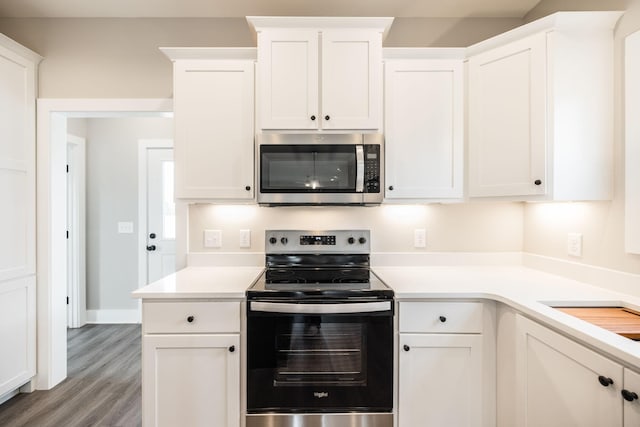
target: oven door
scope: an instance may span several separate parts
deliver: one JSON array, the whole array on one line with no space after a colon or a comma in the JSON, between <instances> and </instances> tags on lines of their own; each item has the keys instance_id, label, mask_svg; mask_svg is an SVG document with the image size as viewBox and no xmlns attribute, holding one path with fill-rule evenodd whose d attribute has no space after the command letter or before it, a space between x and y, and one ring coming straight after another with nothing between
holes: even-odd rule
<instances>
[{"instance_id":1,"label":"oven door","mask_svg":"<svg viewBox=\"0 0 640 427\"><path fill-rule=\"evenodd\" d=\"M393 388L393 305L391 300L374 302L289 303L250 301L248 311L247 336L247 410L250 415L270 412L289 413L391 412Z\"/></svg>"}]
</instances>

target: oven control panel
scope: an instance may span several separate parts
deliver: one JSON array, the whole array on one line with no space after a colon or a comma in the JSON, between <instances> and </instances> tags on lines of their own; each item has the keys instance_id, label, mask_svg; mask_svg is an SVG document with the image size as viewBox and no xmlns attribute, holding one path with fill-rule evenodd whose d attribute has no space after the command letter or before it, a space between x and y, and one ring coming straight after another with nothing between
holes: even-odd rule
<instances>
[{"instance_id":1,"label":"oven control panel","mask_svg":"<svg viewBox=\"0 0 640 427\"><path fill-rule=\"evenodd\" d=\"M265 233L265 253L269 254L296 253L345 253L366 254L370 253L370 230L337 230L319 231L315 230L311 231L307 230L267 230Z\"/></svg>"}]
</instances>

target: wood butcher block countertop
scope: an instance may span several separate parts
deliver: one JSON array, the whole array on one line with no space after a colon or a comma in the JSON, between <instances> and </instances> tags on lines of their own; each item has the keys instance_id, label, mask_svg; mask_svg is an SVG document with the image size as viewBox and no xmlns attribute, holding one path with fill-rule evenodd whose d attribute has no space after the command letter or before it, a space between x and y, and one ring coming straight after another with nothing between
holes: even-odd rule
<instances>
[{"instance_id":1,"label":"wood butcher block countertop","mask_svg":"<svg viewBox=\"0 0 640 427\"><path fill-rule=\"evenodd\" d=\"M558 310L623 336L637 341L640 340L640 313L623 307L553 307Z\"/></svg>"}]
</instances>

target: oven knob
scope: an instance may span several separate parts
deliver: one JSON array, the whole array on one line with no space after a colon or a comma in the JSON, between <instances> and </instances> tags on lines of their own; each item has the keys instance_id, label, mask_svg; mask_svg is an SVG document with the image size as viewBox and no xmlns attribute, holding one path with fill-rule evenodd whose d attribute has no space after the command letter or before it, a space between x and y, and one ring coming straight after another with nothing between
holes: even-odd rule
<instances>
[{"instance_id":1,"label":"oven knob","mask_svg":"<svg viewBox=\"0 0 640 427\"><path fill-rule=\"evenodd\" d=\"M272 244L272 245L277 243L277 239L275 237L271 237L269 240L270 244Z\"/></svg>"},{"instance_id":2,"label":"oven knob","mask_svg":"<svg viewBox=\"0 0 640 427\"><path fill-rule=\"evenodd\" d=\"M365 237L360 237L359 239L359 243L361 244L365 244L367 240L366 239Z\"/></svg>"},{"instance_id":3,"label":"oven knob","mask_svg":"<svg viewBox=\"0 0 640 427\"><path fill-rule=\"evenodd\" d=\"M348 243L350 244L354 244L355 242L355 238L353 237L349 237L348 239Z\"/></svg>"},{"instance_id":4,"label":"oven knob","mask_svg":"<svg viewBox=\"0 0 640 427\"><path fill-rule=\"evenodd\" d=\"M288 243L288 239L286 237L282 237L281 240L280 240L283 245L286 245Z\"/></svg>"}]
</instances>

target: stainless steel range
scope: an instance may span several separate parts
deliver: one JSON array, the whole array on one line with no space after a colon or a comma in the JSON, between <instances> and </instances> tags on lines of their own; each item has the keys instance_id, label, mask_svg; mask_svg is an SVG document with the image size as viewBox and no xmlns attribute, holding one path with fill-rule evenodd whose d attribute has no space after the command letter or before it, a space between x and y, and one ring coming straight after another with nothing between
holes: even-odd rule
<instances>
[{"instance_id":1,"label":"stainless steel range","mask_svg":"<svg viewBox=\"0 0 640 427\"><path fill-rule=\"evenodd\" d=\"M247 292L247 427L393 427L393 291L370 271L370 231L364 230L312 231L273 230L265 232L266 271Z\"/></svg>"}]
</instances>

